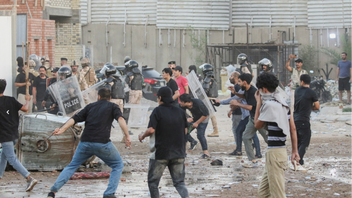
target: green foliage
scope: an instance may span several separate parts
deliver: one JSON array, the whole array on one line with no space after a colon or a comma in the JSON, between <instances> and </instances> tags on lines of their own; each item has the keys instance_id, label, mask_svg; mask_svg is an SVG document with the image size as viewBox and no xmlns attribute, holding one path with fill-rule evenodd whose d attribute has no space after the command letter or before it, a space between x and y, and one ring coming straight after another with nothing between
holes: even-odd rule
<instances>
[{"instance_id":1,"label":"green foliage","mask_svg":"<svg viewBox=\"0 0 352 198\"><path fill-rule=\"evenodd\" d=\"M318 68L317 62L315 57L318 51L314 46L307 45L303 45L305 46L300 47L299 52L299 58L303 60L303 65L304 69L308 71L310 70L314 70Z\"/></svg>"},{"instance_id":2,"label":"green foliage","mask_svg":"<svg viewBox=\"0 0 352 198\"><path fill-rule=\"evenodd\" d=\"M200 31L196 30L190 26L189 26L187 30L186 29L187 33L190 37L191 44L193 49L195 49L194 51L188 50L189 55L194 65L198 66L197 67L204 63L205 63L206 48L207 42L207 38L205 33L203 32L205 31ZM195 50L195 54L194 52Z\"/></svg>"},{"instance_id":3,"label":"green foliage","mask_svg":"<svg viewBox=\"0 0 352 198\"><path fill-rule=\"evenodd\" d=\"M323 49L322 47L320 51L325 54L329 56L330 58L330 62L328 63L335 65L337 65L338 61L341 60L341 55L339 54L342 54L333 49L327 48L324 47Z\"/></svg>"},{"instance_id":4,"label":"green foliage","mask_svg":"<svg viewBox=\"0 0 352 198\"><path fill-rule=\"evenodd\" d=\"M341 60L341 54L342 52L346 52L348 54L347 59L350 60L351 60L352 53L351 48L351 40L348 39L347 35L342 35L340 39L341 45L341 50L336 50L328 48L322 48L320 51L325 54L329 56L331 58L330 60L330 64L337 65L338 61Z\"/></svg>"}]
</instances>

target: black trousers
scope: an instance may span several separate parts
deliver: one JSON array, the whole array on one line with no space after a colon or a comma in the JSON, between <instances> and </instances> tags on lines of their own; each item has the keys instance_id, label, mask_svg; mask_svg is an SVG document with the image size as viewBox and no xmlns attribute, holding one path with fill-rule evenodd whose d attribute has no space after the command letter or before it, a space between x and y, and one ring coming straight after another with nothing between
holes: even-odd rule
<instances>
[{"instance_id":1,"label":"black trousers","mask_svg":"<svg viewBox=\"0 0 352 198\"><path fill-rule=\"evenodd\" d=\"M303 166L304 162L303 158L310 143L311 135L310 121L295 121L296 128L297 132L298 146L298 151L300 158L300 159L299 163Z\"/></svg>"}]
</instances>

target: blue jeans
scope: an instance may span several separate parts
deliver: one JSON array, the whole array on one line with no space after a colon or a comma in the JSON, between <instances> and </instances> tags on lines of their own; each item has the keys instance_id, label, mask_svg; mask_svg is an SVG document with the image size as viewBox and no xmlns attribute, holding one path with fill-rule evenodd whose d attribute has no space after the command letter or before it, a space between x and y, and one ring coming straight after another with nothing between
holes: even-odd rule
<instances>
[{"instance_id":1,"label":"blue jeans","mask_svg":"<svg viewBox=\"0 0 352 198\"><path fill-rule=\"evenodd\" d=\"M184 158L180 158L178 159L162 160L158 160L150 159L149 163L148 178L148 185L151 197L152 198L159 198L159 192L158 188L160 180L166 167L167 166L169 170L171 177L173 181L173 184L176 189L181 197L184 198L189 197L187 188L186 188L184 180L185 178L185 167L184 163L185 159Z\"/></svg>"},{"instance_id":2,"label":"blue jeans","mask_svg":"<svg viewBox=\"0 0 352 198\"><path fill-rule=\"evenodd\" d=\"M73 175L77 168L79 168L82 163L92 156L95 155L101 159L112 169L110 175L108 187L104 193L104 196L114 195L118 186L122 172L123 166L123 162L120 156L118 151L112 142L105 143L85 142L80 142L78 146L71 162L68 166L66 166L57 179L54 185L51 189L52 192L57 192L70 178Z\"/></svg>"},{"instance_id":3,"label":"blue jeans","mask_svg":"<svg viewBox=\"0 0 352 198\"><path fill-rule=\"evenodd\" d=\"M207 145L207 141L205 137L205 131L207 127L208 123L200 123L196 129L197 129L197 137L201 144L202 148L202 150L208 150ZM187 141L191 142L191 143L195 141L191 135L189 134L191 133L187 134Z\"/></svg>"},{"instance_id":4,"label":"blue jeans","mask_svg":"<svg viewBox=\"0 0 352 198\"><path fill-rule=\"evenodd\" d=\"M268 134L266 130L264 128L258 129L255 128L254 123L254 119L250 117L242 136L242 139L244 143L247 156L249 160L250 161L256 158L253 151L252 140L253 139L256 149L256 152L257 152L257 149L260 149L259 143L259 139L258 142L257 144L255 139L254 141L256 135L256 131L258 130L259 132L262 136L265 142L267 143L268 139ZM261 153L259 153L255 153L258 155ZM258 146L255 145L258 144Z\"/></svg>"},{"instance_id":5,"label":"blue jeans","mask_svg":"<svg viewBox=\"0 0 352 198\"><path fill-rule=\"evenodd\" d=\"M17 142L17 138L16 140L7 142L3 142L1 143L2 147L2 150L0 160L0 178L2 178L6 168L7 162L15 169L25 178L27 178L30 174L27 170L18 160L14 151L14 144L15 146Z\"/></svg>"},{"instance_id":6,"label":"blue jeans","mask_svg":"<svg viewBox=\"0 0 352 198\"><path fill-rule=\"evenodd\" d=\"M248 123L249 117L248 115L245 119L241 120L236 130L236 146L237 146L235 151L238 152L242 152L242 140L243 132L245 131L247 123ZM261 154L260 143L258 137L256 133L253 138L254 148L255 146L256 152L256 156L262 155Z\"/></svg>"},{"instance_id":7,"label":"blue jeans","mask_svg":"<svg viewBox=\"0 0 352 198\"><path fill-rule=\"evenodd\" d=\"M236 146L237 145L237 141L236 141L237 139L237 135L236 130L241 120L242 116L243 115L237 115L233 114L232 117L232 130L235 142L236 142Z\"/></svg>"}]
</instances>

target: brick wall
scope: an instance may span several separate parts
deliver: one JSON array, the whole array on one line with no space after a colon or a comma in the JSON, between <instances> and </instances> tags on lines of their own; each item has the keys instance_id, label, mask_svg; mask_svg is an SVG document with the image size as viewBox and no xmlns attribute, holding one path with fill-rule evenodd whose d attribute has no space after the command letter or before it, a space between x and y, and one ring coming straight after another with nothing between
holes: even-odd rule
<instances>
[{"instance_id":1,"label":"brick wall","mask_svg":"<svg viewBox=\"0 0 352 198\"><path fill-rule=\"evenodd\" d=\"M81 24L79 23L64 23L56 22L56 36L55 57L56 65L54 66L60 66L60 57L64 57L68 59L68 63L71 64L73 60L75 60L79 62L80 57L82 57L81 35Z\"/></svg>"},{"instance_id":2,"label":"brick wall","mask_svg":"<svg viewBox=\"0 0 352 198\"><path fill-rule=\"evenodd\" d=\"M47 0L46 2L48 6L54 7L67 8L71 8L71 0Z\"/></svg>"},{"instance_id":3,"label":"brick wall","mask_svg":"<svg viewBox=\"0 0 352 198\"><path fill-rule=\"evenodd\" d=\"M30 50L30 54L36 54L39 56L49 56L50 60L50 65L55 65L55 20L31 19L29 17L28 21L27 34L28 39L31 43Z\"/></svg>"},{"instance_id":4,"label":"brick wall","mask_svg":"<svg viewBox=\"0 0 352 198\"><path fill-rule=\"evenodd\" d=\"M82 46L80 45L71 45L73 46L67 45L56 45L55 48L55 66L58 67L60 66L60 58L63 57L67 58L69 60L67 61L70 66L74 59L75 60L79 62L77 63L80 63L80 59L82 56Z\"/></svg>"},{"instance_id":5,"label":"brick wall","mask_svg":"<svg viewBox=\"0 0 352 198\"><path fill-rule=\"evenodd\" d=\"M37 0L37 6L35 6L35 0L25 0L24 2L28 1L28 6L33 19L41 19L43 14L43 8L40 0ZM30 16L26 3L22 4L22 0L17 0L17 5L18 5L17 9L17 13L26 13L28 14L28 18L30 18ZM13 5L13 0L0 0L0 5Z\"/></svg>"}]
</instances>

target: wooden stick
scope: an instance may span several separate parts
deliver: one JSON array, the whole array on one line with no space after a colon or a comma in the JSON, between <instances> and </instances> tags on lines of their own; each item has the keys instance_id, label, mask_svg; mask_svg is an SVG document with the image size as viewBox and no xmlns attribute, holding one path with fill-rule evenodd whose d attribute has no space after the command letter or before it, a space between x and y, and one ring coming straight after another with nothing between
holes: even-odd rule
<instances>
[{"instance_id":1,"label":"wooden stick","mask_svg":"<svg viewBox=\"0 0 352 198\"><path fill-rule=\"evenodd\" d=\"M24 52L24 42L22 42L22 56L23 60L25 60L25 56L23 55L25 55Z\"/></svg>"},{"instance_id":2,"label":"wooden stick","mask_svg":"<svg viewBox=\"0 0 352 198\"><path fill-rule=\"evenodd\" d=\"M26 52L27 58L27 67L25 68L26 82L26 83L30 82L29 81L29 60L30 62L29 55L30 43L31 42L27 41L27 49L26 47L27 54ZM26 95L29 95L29 85L27 84L26 86Z\"/></svg>"}]
</instances>

